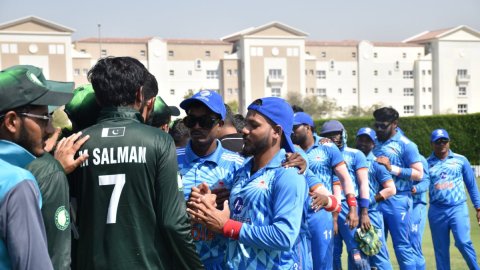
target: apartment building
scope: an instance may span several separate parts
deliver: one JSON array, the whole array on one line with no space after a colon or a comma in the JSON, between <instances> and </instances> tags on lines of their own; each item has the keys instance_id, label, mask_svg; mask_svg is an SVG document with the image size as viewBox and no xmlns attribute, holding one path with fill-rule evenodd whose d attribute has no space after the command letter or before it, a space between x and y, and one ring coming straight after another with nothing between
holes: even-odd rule
<instances>
[{"instance_id":1,"label":"apartment building","mask_svg":"<svg viewBox=\"0 0 480 270\"><path fill-rule=\"evenodd\" d=\"M480 112L480 103L474 101L480 99L480 32L465 26L422 33L398 42L379 42L363 40L329 41L307 40L308 34L300 30L279 22L273 22L257 27L252 27L215 40L165 39L158 37L134 38L88 38L71 42L72 29L35 17L29 17L0 25L0 68L21 63L31 63L56 72L60 67L67 75L61 78L74 81L78 85L88 82L86 74L91 66L102 56L131 56L140 60L158 79L161 97L169 104L178 105L188 95L202 89L216 90L223 96L226 103L234 102L238 104L240 112L245 113L248 104L259 97L270 96L286 97L290 94L300 97L314 95L321 99L328 99L336 102L337 110L333 115L342 116L352 108L368 108L374 105L387 105L396 108L402 116ZM34 43L48 46L62 36L64 44L64 65L56 65L52 54L47 51L44 62L37 60L38 53L29 52L26 46ZM43 42L37 41L40 36Z\"/></svg>"}]
</instances>

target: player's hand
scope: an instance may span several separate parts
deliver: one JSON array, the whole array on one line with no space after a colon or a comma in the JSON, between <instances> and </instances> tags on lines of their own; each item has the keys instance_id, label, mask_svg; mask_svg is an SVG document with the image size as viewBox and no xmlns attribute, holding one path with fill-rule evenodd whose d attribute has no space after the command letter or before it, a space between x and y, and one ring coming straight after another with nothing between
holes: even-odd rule
<instances>
[{"instance_id":1,"label":"player's hand","mask_svg":"<svg viewBox=\"0 0 480 270\"><path fill-rule=\"evenodd\" d=\"M51 152L55 147L57 143L57 141L61 133L61 129L60 128L56 128L53 134L45 141L45 145L44 150L47 152Z\"/></svg>"},{"instance_id":2,"label":"player's hand","mask_svg":"<svg viewBox=\"0 0 480 270\"><path fill-rule=\"evenodd\" d=\"M312 201L310 205L311 209L315 211L313 212L318 212L319 210L327 205L329 200L327 196L313 192L310 192L310 194Z\"/></svg>"},{"instance_id":3,"label":"player's hand","mask_svg":"<svg viewBox=\"0 0 480 270\"><path fill-rule=\"evenodd\" d=\"M331 139L324 137L319 140L319 144L322 145L328 143L333 143L333 141Z\"/></svg>"},{"instance_id":4,"label":"player's hand","mask_svg":"<svg viewBox=\"0 0 480 270\"><path fill-rule=\"evenodd\" d=\"M224 201L228 200L230 196L230 190L229 190L225 188L219 188L212 190L212 193L216 195L216 200L217 208L220 210L222 210Z\"/></svg>"},{"instance_id":5,"label":"player's hand","mask_svg":"<svg viewBox=\"0 0 480 270\"><path fill-rule=\"evenodd\" d=\"M72 172L79 166L88 158L88 154L81 154L76 160L74 157L76 153L80 148L90 137L89 135L84 136L80 138L82 131L77 133L73 134L67 138L62 138L58 143L54 155L55 159L59 161L63 168L66 175Z\"/></svg>"},{"instance_id":6,"label":"player's hand","mask_svg":"<svg viewBox=\"0 0 480 270\"><path fill-rule=\"evenodd\" d=\"M348 224L351 230L357 227L359 223L359 220L356 206L352 206L349 208L349 212L346 218L346 224Z\"/></svg>"},{"instance_id":7,"label":"player's hand","mask_svg":"<svg viewBox=\"0 0 480 270\"><path fill-rule=\"evenodd\" d=\"M361 214L360 219L361 229L365 232L369 230L371 226L371 224L370 219L368 213L368 208L361 208Z\"/></svg>"},{"instance_id":8,"label":"player's hand","mask_svg":"<svg viewBox=\"0 0 480 270\"><path fill-rule=\"evenodd\" d=\"M384 156L380 156L376 158L377 163L378 163L385 166L388 171L390 172L392 169L390 161L388 157Z\"/></svg>"},{"instance_id":9,"label":"player's hand","mask_svg":"<svg viewBox=\"0 0 480 270\"><path fill-rule=\"evenodd\" d=\"M212 194L212 192L209 188L208 183L207 185L204 181L203 183L196 187L192 187L191 193L190 194L189 201L198 202L196 203L201 203L201 199L205 197L206 201L210 204L215 207L217 207L216 200L217 200L217 196L216 194Z\"/></svg>"},{"instance_id":10,"label":"player's hand","mask_svg":"<svg viewBox=\"0 0 480 270\"><path fill-rule=\"evenodd\" d=\"M189 208L188 206L187 211L192 217L192 218L198 222L203 224L210 230L217 233L222 233L222 230L225 224L230 218L230 211L227 199L224 203L223 210L219 210L207 202L205 198L201 198L201 203L192 202L188 202ZM193 209L191 208L199 210L197 211L191 210Z\"/></svg>"},{"instance_id":11,"label":"player's hand","mask_svg":"<svg viewBox=\"0 0 480 270\"><path fill-rule=\"evenodd\" d=\"M480 208L478 209L477 210L477 221L480 227Z\"/></svg>"},{"instance_id":12,"label":"player's hand","mask_svg":"<svg viewBox=\"0 0 480 270\"><path fill-rule=\"evenodd\" d=\"M338 212L334 212L332 213L333 219L333 229L334 235L338 235L338 217L339 213Z\"/></svg>"},{"instance_id":13,"label":"player's hand","mask_svg":"<svg viewBox=\"0 0 480 270\"><path fill-rule=\"evenodd\" d=\"M411 194L416 194L417 191L415 186L412 186L411 192L413 193Z\"/></svg>"},{"instance_id":14,"label":"player's hand","mask_svg":"<svg viewBox=\"0 0 480 270\"><path fill-rule=\"evenodd\" d=\"M305 159L298 153L287 153L286 156L286 161L282 163L282 166L286 168L292 167L296 167L299 168L299 174L303 174L307 168L307 163Z\"/></svg>"}]
</instances>

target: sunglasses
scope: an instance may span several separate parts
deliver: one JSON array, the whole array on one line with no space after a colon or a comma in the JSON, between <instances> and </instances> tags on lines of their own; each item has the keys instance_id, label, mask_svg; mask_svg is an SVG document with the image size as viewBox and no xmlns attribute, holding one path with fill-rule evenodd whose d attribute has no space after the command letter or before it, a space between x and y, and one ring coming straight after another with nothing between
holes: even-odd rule
<instances>
[{"instance_id":1,"label":"sunglasses","mask_svg":"<svg viewBox=\"0 0 480 270\"><path fill-rule=\"evenodd\" d=\"M374 125L375 128L380 129L386 129L394 122L390 122L387 124L385 124L381 122L375 122Z\"/></svg>"},{"instance_id":2,"label":"sunglasses","mask_svg":"<svg viewBox=\"0 0 480 270\"><path fill-rule=\"evenodd\" d=\"M438 145L445 144L449 143L449 139L439 139L435 141L434 144Z\"/></svg>"},{"instance_id":3,"label":"sunglasses","mask_svg":"<svg viewBox=\"0 0 480 270\"><path fill-rule=\"evenodd\" d=\"M195 127L197 123L198 123L201 128L210 129L217 123L218 123L220 119L213 117L209 115L205 115L198 117L193 116L191 115L187 115L183 120L184 125L188 128L191 128Z\"/></svg>"}]
</instances>

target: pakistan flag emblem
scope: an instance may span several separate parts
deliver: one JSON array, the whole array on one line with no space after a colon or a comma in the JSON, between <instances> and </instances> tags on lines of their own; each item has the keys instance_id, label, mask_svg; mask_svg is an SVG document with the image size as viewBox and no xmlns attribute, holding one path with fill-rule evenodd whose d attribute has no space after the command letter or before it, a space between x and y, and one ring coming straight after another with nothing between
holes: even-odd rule
<instances>
[{"instance_id":1,"label":"pakistan flag emblem","mask_svg":"<svg viewBox=\"0 0 480 270\"><path fill-rule=\"evenodd\" d=\"M70 223L70 218L69 213L66 209L65 206L61 206L56 210L55 215L55 222L56 226L58 229L63 231L68 228L68 227Z\"/></svg>"}]
</instances>

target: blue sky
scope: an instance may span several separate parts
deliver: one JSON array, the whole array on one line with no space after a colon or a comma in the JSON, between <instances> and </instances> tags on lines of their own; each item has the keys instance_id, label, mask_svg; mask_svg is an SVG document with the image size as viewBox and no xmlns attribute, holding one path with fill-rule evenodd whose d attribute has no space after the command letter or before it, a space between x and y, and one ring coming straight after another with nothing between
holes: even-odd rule
<instances>
[{"instance_id":1,"label":"blue sky","mask_svg":"<svg viewBox=\"0 0 480 270\"><path fill-rule=\"evenodd\" d=\"M399 41L424 31L453 27L463 24L480 31L480 0L404 0L400 1L378 0L262 0L222 1L218 0L152 1L143 0L127 1L114 1L90 0L76 1L54 0L0 0L0 23L31 15L37 16L60 24L75 29L73 39L98 36L97 24L101 24L102 37L140 37L153 36L169 38L217 39L252 26L259 26L272 21L278 21L292 26L309 34L308 40L331 40L336 41L349 39L379 41Z\"/></svg>"}]
</instances>

